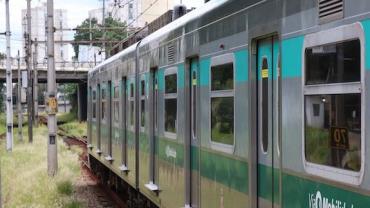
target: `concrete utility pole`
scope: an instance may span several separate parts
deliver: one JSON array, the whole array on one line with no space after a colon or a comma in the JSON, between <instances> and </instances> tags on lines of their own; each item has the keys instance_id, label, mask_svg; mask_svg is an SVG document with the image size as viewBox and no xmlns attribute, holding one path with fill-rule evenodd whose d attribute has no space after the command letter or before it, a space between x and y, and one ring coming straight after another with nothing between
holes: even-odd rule
<instances>
[{"instance_id":1,"label":"concrete utility pole","mask_svg":"<svg viewBox=\"0 0 370 208\"><path fill-rule=\"evenodd\" d=\"M57 145L56 130L57 126L56 115L57 108L56 87L55 67L54 56L54 11L53 0L47 0L47 52L48 56L47 89L47 101L48 123L48 128L49 132L47 157L48 165L48 176L54 176L57 172L58 167L57 150Z\"/></svg>"},{"instance_id":2,"label":"concrete utility pole","mask_svg":"<svg viewBox=\"0 0 370 208\"><path fill-rule=\"evenodd\" d=\"M20 53L18 49L17 61L18 67L18 84L17 88L18 92L17 102L18 120L18 139L21 141L23 141L23 136L22 132L23 126L23 121L22 106L21 102L22 102L21 94L22 94L21 90L22 90L21 76L20 61Z\"/></svg>"},{"instance_id":3,"label":"concrete utility pole","mask_svg":"<svg viewBox=\"0 0 370 208\"><path fill-rule=\"evenodd\" d=\"M27 46L26 49L26 54L27 74L28 85L27 92L27 104L28 124L28 131L29 143L33 143L33 139L32 116L32 101L33 103L32 94L32 89L31 68L31 0L27 0L27 29L26 42Z\"/></svg>"},{"instance_id":4,"label":"concrete utility pole","mask_svg":"<svg viewBox=\"0 0 370 208\"><path fill-rule=\"evenodd\" d=\"M34 123L37 128L38 124L38 72L37 68L38 50L38 45L37 38L35 38L34 46L33 63L33 79L34 77L33 84L33 95L34 101L33 99L34 105Z\"/></svg>"},{"instance_id":5,"label":"concrete utility pole","mask_svg":"<svg viewBox=\"0 0 370 208\"><path fill-rule=\"evenodd\" d=\"M12 92L12 77L11 60L10 39L11 35L10 30L10 25L9 4L9 0L5 0L6 12L6 45L7 43L6 49L7 53L6 68L6 85L7 91L6 100L7 122L7 134L6 132L7 140L7 148L6 146L7 151L12 151L13 145L13 113Z\"/></svg>"},{"instance_id":6,"label":"concrete utility pole","mask_svg":"<svg viewBox=\"0 0 370 208\"><path fill-rule=\"evenodd\" d=\"M107 59L108 55L106 54L108 54L106 49L106 45L105 40L106 42L106 36L105 21L105 0L103 0L102 18L103 34L103 45L102 50L103 50L105 55L105 59Z\"/></svg>"}]
</instances>

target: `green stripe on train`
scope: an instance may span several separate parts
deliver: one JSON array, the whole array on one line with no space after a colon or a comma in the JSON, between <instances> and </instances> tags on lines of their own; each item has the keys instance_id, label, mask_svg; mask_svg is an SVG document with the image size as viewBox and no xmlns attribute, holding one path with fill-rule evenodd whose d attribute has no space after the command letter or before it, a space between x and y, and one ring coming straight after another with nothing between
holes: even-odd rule
<instances>
[{"instance_id":1,"label":"green stripe on train","mask_svg":"<svg viewBox=\"0 0 370 208\"><path fill-rule=\"evenodd\" d=\"M258 196L276 204L278 204L280 200L279 195L279 178L280 170L275 168L270 168L272 167L261 164L258 164L258 176L260 186L258 189ZM261 180L261 178L266 179L268 180Z\"/></svg>"},{"instance_id":2,"label":"green stripe on train","mask_svg":"<svg viewBox=\"0 0 370 208\"><path fill-rule=\"evenodd\" d=\"M248 176L248 165L247 161L234 159L232 155L228 156L202 147L200 153L198 147L192 146L192 166L193 170L199 171L198 167L200 167L200 171L201 176L217 182L240 192L247 194L249 185ZM184 145L175 140L160 137L158 149L156 153L159 157L159 159L182 168L184 165ZM141 133L140 140L140 151L147 153L149 152L149 140L147 136ZM134 136L133 132L128 131L128 145L132 147L134 146ZM197 154L200 154L200 161L197 160L198 156Z\"/></svg>"},{"instance_id":3,"label":"green stripe on train","mask_svg":"<svg viewBox=\"0 0 370 208\"><path fill-rule=\"evenodd\" d=\"M230 156L223 155L222 153L214 152L201 147L200 153L198 147L192 145L192 152L194 153L192 156L192 169L198 171L199 171L198 167L200 167L200 172L201 176L217 182L231 188L243 193L248 193L248 188L249 184L248 177L248 163L245 161L235 159ZM184 146L175 140L167 139L163 138L159 140L159 152L158 154L160 159L169 163L173 163L179 166L183 167L184 161ZM197 160L197 153L200 154L200 161Z\"/></svg>"},{"instance_id":4,"label":"green stripe on train","mask_svg":"<svg viewBox=\"0 0 370 208\"><path fill-rule=\"evenodd\" d=\"M370 206L370 196L365 195L338 188L334 186L295 176L289 174L283 173L283 206L281 207L288 208L353 208L366 208Z\"/></svg>"}]
</instances>

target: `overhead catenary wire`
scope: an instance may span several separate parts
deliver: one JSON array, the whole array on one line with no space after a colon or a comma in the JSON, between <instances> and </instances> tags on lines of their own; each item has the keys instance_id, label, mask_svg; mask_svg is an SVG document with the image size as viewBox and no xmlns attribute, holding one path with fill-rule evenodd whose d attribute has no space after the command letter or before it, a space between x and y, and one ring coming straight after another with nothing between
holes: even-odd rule
<instances>
[{"instance_id":1,"label":"overhead catenary wire","mask_svg":"<svg viewBox=\"0 0 370 208\"><path fill-rule=\"evenodd\" d=\"M134 23L136 23L134 22L143 15L151 8L160 0L156 0L153 2L142 12L131 22L126 26L129 27ZM131 35L127 37L123 40L118 43L118 44L126 42L127 40L133 37L139 32L146 28L147 26L144 27L136 31Z\"/></svg>"}]
</instances>

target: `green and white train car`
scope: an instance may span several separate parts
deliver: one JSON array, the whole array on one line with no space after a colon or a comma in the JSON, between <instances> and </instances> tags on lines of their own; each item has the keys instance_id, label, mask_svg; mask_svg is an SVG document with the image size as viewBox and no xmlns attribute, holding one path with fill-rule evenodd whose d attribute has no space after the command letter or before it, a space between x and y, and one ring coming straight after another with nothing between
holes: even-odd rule
<instances>
[{"instance_id":1,"label":"green and white train car","mask_svg":"<svg viewBox=\"0 0 370 208\"><path fill-rule=\"evenodd\" d=\"M321 208L370 208L370 134L366 130L366 124L370 122L370 95L368 91L370 82L370 0L214 0L180 18L105 61L89 73L88 109L89 131L88 141L91 167L108 184L116 189L127 201L129 207L150 207L173 208L185 207L220 208L248 207Z\"/></svg>"}]
</instances>

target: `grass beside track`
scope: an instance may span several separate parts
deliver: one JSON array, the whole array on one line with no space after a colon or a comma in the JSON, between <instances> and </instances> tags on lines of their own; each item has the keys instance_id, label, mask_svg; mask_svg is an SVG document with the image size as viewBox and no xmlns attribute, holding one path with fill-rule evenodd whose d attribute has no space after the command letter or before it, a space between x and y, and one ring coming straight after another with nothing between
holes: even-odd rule
<instances>
[{"instance_id":1,"label":"grass beside track","mask_svg":"<svg viewBox=\"0 0 370 208\"><path fill-rule=\"evenodd\" d=\"M87 126L86 122L83 122L73 121L71 122L67 122L69 123L62 124L59 126L64 132L67 136L72 136L76 137L81 138L87 135Z\"/></svg>"},{"instance_id":2,"label":"grass beside track","mask_svg":"<svg viewBox=\"0 0 370 208\"><path fill-rule=\"evenodd\" d=\"M0 139L1 174L2 190L2 199L4 207L79 207L83 207L74 194L74 190L73 186L79 179L81 175L80 166L78 159L78 155L82 151L76 147L69 149L59 137L58 140L58 159L59 165L58 174L54 177L47 176L47 162L46 158L47 150L47 139L48 131L46 126L42 125L34 130L34 140L32 145L27 142L27 128L24 128L24 142L19 141L16 134L14 134L14 148L12 152L5 152L5 139Z\"/></svg>"}]
</instances>

